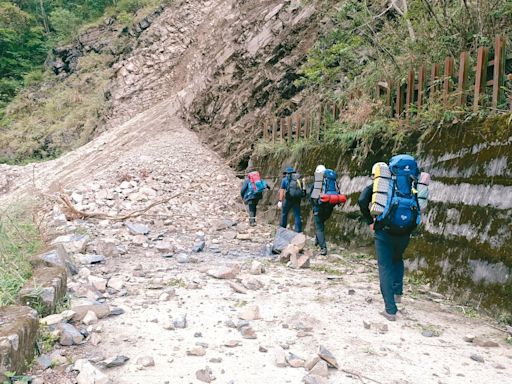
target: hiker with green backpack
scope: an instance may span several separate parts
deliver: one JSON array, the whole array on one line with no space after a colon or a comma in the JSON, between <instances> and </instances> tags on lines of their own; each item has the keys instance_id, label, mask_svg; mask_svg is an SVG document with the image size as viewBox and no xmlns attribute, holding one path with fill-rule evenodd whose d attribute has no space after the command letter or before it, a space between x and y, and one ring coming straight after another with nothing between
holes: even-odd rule
<instances>
[{"instance_id":1,"label":"hiker with green backpack","mask_svg":"<svg viewBox=\"0 0 512 384\"><path fill-rule=\"evenodd\" d=\"M325 238L325 223L331 216L335 205L346 203L346 196L340 193L337 181L337 175L335 171L330 169L326 169L324 165L318 165L315 171L314 182L309 189L309 198L312 205L316 235L315 240L315 245L320 246L320 255L327 255L327 246Z\"/></svg>"},{"instance_id":2,"label":"hiker with green backpack","mask_svg":"<svg viewBox=\"0 0 512 384\"><path fill-rule=\"evenodd\" d=\"M363 190L359 198L358 202L363 218L374 232L375 247L377 258L381 293L384 299L385 309L381 314L389 321L395 321L398 309L396 304L401 303L403 292L404 262L403 255L409 243L411 233L417 228L421 221L421 211L425 208L428 195L429 174L420 171L415 159L408 155L398 155L391 158L388 164L381 162L375 164L372 169L372 176L373 182Z\"/></svg>"},{"instance_id":3,"label":"hiker with green backpack","mask_svg":"<svg viewBox=\"0 0 512 384\"><path fill-rule=\"evenodd\" d=\"M283 173L283 177L278 195L279 200L278 203L278 208L282 209L280 226L286 229L287 225L289 212L293 210L294 218L294 228L295 232L300 233L302 232L302 224L300 208L302 198L305 196L305 191L303 186L303 182L295 169L288 167Z\"/></svg>"},{"instance_id":4,"label":"hiker with green backpack","mask_svg":"<svg viewBox=\"0 0 512 384\"><path fill-rule=\"evenodd\" d=\"M245 179L240 191L241 196L247 206L249 214L249 223L252 227L256 225L256 218L257 204L261 199L263 195L263 191L270 188L265 181L261 179L260 173L251 167L246 169L246 174Z\"/></svg>"}]
</instances>

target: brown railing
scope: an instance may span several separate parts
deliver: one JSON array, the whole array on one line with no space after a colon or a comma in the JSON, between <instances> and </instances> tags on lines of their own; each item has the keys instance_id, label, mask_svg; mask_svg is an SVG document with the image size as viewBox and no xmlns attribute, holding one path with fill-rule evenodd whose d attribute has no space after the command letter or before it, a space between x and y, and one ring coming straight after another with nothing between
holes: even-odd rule
<instances>
[{"instance_id":1,"label":"brown railing","mask_svg":"<svg viewBox=\"0 0 512 384\"><path fill-rule=\"evenodd\" d=\"M436 63L429 68L429 80L426 66L422 65L416 71L412 69L408 71L406 83L387 81L382 81L377 84L375 98L383 103L389 116L399 119L408 119L419 111L427 109L436 103L441 102L446 110L471 107L474 112L485 109L497 112L500 107L504 110L512 111L512 95L507 102L504 87L506 80L512 80L512 74L507 75L505 70L506 66L505 41L504 37L498 36L495 41L493 59L489 61L489 47L479 47L476 53L476 64L470 68L470 55L467 51L461 53L458 63L457 75L455 78L455 61L453 57L446 57L443 66L443 72L441 76L441 65ZM343 120L343 107L333 102L331 105L323 104L312 113L303 114L297 113L287 117L275 118L262 124L263 136L264 140L274 142L278 141L285 142L297 141L302 138L320 137L322 124L324 119ZM474 87L469 89L469 79L474 80Z\"/></svg>"}]
</instances>

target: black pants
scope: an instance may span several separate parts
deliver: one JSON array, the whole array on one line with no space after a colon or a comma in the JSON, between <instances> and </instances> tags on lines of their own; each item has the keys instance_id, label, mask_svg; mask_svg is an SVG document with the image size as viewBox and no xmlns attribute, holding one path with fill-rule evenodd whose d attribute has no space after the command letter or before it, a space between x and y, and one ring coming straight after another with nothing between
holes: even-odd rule
<instances>
[{"instance_id":1,"label":"black pants","mask_svg":"<svg viewBox=\"0 0 512 384\"><path fill-rule=\"evenodd\" d=\"M314 209L314 219L316 234L316 241L318 245L319 245L321 249L327 249L325 237L325 222L329 219L331 215L333 210L333 205L326 206L320 206Z\"/></svg>"},{"instance_id":2,"label":"black pants","mask_svg":"<svg viewBox=\"0 0 512 384\"><path fill-rule=\"evenodd\" d=\"M249 223L253 225L254 224L256 224L256 219L257 205L259 201L259 199L253 199L246 201L246 203L248 208L249 216Z\"/></svg>"}]
</instances>

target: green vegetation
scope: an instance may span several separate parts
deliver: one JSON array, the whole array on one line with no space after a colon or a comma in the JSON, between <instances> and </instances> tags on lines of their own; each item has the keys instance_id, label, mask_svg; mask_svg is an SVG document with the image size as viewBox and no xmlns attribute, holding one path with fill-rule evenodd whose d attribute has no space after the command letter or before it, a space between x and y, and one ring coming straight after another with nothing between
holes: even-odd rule
<instances>
[{"instance_id":1,"label":"green vegetation","mask_svg":"<svg viewBox=\"0 0 512 384\"><path fill-rule=\"evenodd\" d=\"M447 55L457 56L464 50L475 51L479 45L492 45L496 35L501 34L512 40L512 25L509 21L512 15L512 2L505 0L486 0L475 2L434 1L418 0L397 0L386 2L348 0L339 2L333 7L332 2L328 2L327 13L333 28L320 39L309 53L307 61L302 69L303 76L299 83L315 88L335 90L338 98L343 98L340 89L347 90L356 82L355 89L366 86L366 91L373 91L377 81L388 79L400 79L413 64L442 62Z\"/></svg>"},{"instance_id":2,"label":"green vegetation","mask_svg":"<svg viewBox=\"0 0 512 384\"><path fill-rule=\"evenodd\" d=\"M11 304L15 301L16 295L27 279L30 278L32 271L28 258L42 249L43 245L43 241L37 227L33 224L29 206L25 205L0 212L0 306Z\"/></svg>"}]
</instances>

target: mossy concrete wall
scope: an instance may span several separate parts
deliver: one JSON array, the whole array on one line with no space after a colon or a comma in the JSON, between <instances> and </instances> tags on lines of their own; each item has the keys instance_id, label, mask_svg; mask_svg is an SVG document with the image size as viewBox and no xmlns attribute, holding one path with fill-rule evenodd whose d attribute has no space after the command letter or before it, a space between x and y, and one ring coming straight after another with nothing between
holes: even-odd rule
<instances>
[{"instance_id":1,"label":"mossy concrete wall","mask_svg":"<svg viewBox=\"0 0 512 384\"><path fill-rule=\"evenodd\" d=\"M308 145L293 153L268 153L253 156L252 161L264 176L270 176L271 181L277 181L282 168L287 165L293 165L304 175L312 175L317 164L323 164L338 171L341 190L348 195L348 201L340 210L336 210L328 225L328 240L354 247L372 246L372 235L367 226L361 222L357 202L360 191L371 182L369 176L372 164L378 161L386 161L394 154L406 152L416 156L422 169L432 175L429 208L422 218L423 226L415 235L406 253L406 263L409 269L420 270L435 283L439 290L452 294L457 301L477 303L495 313L504 311L512 314L512 128L509 115L478 121L474 121L448 126L422 133L412 132L398 143L393 139L384 140L385 135L374 137L367 154L361 155L361 143L355 141L349 149L334 145ZM306 232L312 233L311 208L304 202L303 212L306 222ZM264 203L275 204L278 183L275 183L274 191L265 197ZM270 218L277 221L277 211L270 209Z\"/></svg>"}]
</instances>

